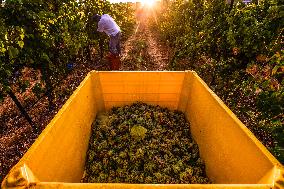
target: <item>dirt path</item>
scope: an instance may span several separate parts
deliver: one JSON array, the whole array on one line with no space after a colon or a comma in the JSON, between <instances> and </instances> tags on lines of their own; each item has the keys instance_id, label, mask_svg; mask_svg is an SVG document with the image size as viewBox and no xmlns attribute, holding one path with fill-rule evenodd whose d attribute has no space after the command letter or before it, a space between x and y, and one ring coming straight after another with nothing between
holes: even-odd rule
<instances>
[{"instance_id":1,"label":"dirt path","mask_svg":"<svg viewBox=\"0 0 284 189\"><path fill-rule=\"evenodd\" d=\"M120 70L141 70L145 71L158 70L158 71L167 70L168 65L170 57L170 52L166 45L157 38L156 34L151 31L146 21L141 21L143 22L138 22L135 31L131 37L127 40L124 46L122 53L123 54L122 59L122 66Z\"/></svg>"}]
</instances>

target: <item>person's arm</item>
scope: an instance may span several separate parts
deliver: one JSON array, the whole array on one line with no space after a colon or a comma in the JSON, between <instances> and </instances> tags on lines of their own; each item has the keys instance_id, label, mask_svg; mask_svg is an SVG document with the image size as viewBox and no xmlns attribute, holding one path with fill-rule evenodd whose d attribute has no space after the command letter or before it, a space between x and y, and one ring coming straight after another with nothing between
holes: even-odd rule
<instances>
[{"instance_id":1,"label":"person's arm","mask_svg":"<svg viewBox=\"0 0 284 189\"><path fill-rule=\"evenodd\" d=\"M97 31L100 32L104 32L104 25L102 21L102 20L98 22L98 27Z\"/></svg>"}]
</instances>

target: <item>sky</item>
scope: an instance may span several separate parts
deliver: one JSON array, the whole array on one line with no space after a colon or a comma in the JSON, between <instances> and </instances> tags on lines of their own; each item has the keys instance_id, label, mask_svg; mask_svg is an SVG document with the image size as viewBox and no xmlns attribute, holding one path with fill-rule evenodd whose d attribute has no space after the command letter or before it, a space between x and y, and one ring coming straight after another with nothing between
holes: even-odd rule
<instances>
[{"instance_id":1,"label":"sky","mask_svg":"<svg viewBox=\"0 0 284 189\"><path fill-rule=\"evenodd\" d=\"M111 2L136 2L140 0L138 0L108 0Z\"/></svg>"},{"instance_id":2,"label":"sky","mask_svg":"<svg viewBox=\"0 0 284 189\"><path fill-rule=\"evenodd\" d=\"M142 2L142 4L146 4L151 5L156 1L161 1L159 0L108 0L112 3L123 2Z\"/></svg>"}]
</instances>

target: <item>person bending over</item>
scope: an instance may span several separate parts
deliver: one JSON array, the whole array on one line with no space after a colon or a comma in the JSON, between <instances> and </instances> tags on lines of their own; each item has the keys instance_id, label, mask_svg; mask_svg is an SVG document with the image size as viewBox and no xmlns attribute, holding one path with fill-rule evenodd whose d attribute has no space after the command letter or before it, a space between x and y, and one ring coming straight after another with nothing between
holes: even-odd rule
<instances>
[{"instance_id":1,"label":"person bending over","mask_svg":"<svg viewBox=\"0 0 284 189\"><path fill-rule=\"evenodd\" d=\"M121 36L121 32L120 28L116 23L112 17L107 14L101 15L101 16L97 14L94 15L94 19L98 24L97 32L103 32L107 34L110 37L109 46L110 53L116 56L119 56L121 53L120 40Z\"/></svg>"}]
</instances>

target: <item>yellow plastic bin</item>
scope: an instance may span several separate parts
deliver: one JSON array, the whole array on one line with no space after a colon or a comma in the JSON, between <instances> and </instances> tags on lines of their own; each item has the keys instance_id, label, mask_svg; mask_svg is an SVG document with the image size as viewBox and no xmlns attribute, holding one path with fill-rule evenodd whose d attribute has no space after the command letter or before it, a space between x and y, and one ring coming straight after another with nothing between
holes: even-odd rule
<instances>
[{"instance_id":1,"label":"yellow plastic bin","mask_svg":"<svg viewBox=\"0 0 284 189\"><path fill-rule=\"evenodd\" d=\"M120 189L133 188L207 188L228 188L275 189L284 188L284 176L283 167L255 137L208 87L198 76L195 72L190 71L178 72L100 72L94 71L89 74L47 127L17 165L13 167L2 183L2 188L25 188L44 189L48 188L65 189L73 188L78 189L87 189L102 188L107 189L116 188ZM83 174L87 148L91 130L91 125L98 112L107 110L114 106L119 106L129 104L136 101L141 101L183 111L191 124L191 132L199 147L201 156L205 162L207 175L215 184L203 184L163 185L155 184L151 185L137 184L83 184L79 182Z\"/></svg>"}]
</instances>

